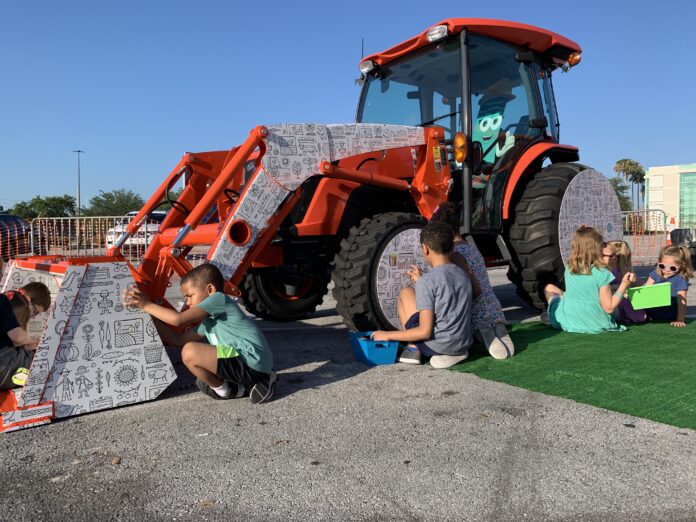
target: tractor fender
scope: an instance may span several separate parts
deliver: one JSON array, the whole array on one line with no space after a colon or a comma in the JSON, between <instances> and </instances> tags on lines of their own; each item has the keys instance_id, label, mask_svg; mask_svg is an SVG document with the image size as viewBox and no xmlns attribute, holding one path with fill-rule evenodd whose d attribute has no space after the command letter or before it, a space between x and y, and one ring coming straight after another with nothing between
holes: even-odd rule
<instances>
[{"instance_id":1,"label":"tractor fender","mask_svg":"<svg viewBox=\"0 0 696 522\"><path fill-rule=\"evenodd\" d=\"M512 171L507 181L504 192L503 205L503 219L509 219L509 211L514 193L520 181L531 165L541 165L544 159L549 158L555 163L561 161L570 162L579 160L579 149L573 146L560 144L548 143L537 143L528 148L520 157Z\"/></svg>"}]
</instances>

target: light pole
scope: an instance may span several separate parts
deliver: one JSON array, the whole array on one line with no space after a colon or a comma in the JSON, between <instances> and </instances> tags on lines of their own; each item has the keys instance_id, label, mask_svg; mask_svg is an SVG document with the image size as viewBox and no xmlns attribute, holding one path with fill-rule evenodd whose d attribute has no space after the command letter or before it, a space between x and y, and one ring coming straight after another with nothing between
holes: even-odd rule
<instances>
[{"instance_id":1,"label":"light pole","mask_svg":"<svg viewBox=\"0 0 696 522\"><path fill-rule=\"evenodd\" d=\"M79 150L73 150L74 153L77 153L77 217L80 217L81 210L80 197L80 154L84 153L84 151L77 149Z\"/></svg>"}]
</instances>

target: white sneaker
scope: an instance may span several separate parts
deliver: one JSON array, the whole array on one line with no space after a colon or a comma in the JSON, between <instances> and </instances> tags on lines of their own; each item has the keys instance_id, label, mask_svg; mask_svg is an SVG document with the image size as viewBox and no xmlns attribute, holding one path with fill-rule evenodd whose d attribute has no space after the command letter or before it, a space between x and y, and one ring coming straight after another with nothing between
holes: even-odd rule
<instances>
[{"instance_id":1,"label":"white sneaker","mask_svg":"<svg viewBox=\"0 0 696 522\"><path fill-rule=\"evenodd\" d=\"M495 327L495 334L498 339L505 345L507 352L507 357L511 357L515 354L515 349L514 344L508 332L504 323L497 323Z\"/></svg>"},{"instance_id":2,"label":"white sneaker","mask_svg":"<svg viewBox=\"0 0 696 522\"><path fill-rule=\"evenodd\" d=\"M496 359L506 359L508 356L508 351L505 345L501 340L497 338L493 328L481 328L476 332L491 356Z\"/></svg>"},{"instance_id":3,"label":"white sneaker","mask_svg":"<svg viewBox=\"0 0 696 522\"><path fill-rule=\"evenodd\" d=\"M430 363L433 368L441 369L448 368L463 361L467 359L469 353L457 356L449 355L438 355L430 357Z\"/></svg>"}]
</instances>

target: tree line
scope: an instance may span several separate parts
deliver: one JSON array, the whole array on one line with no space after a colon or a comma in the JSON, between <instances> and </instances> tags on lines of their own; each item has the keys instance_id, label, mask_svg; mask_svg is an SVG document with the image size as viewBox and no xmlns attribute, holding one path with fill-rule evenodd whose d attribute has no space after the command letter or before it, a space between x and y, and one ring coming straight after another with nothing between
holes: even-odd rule
<instances>
[{"instance_id":1,"label":"tree line","mask_svg":"<svg viewBox=\"0 0 696 522\"><path fill-rule=\"evenodd\" d=\"M75 197L67 194L60 196L47 196L43 197L38 195L29 200L19 202L9 209L7 213L19 216L27 220L31 220L40 217L73 217L77 215L77 207ZM131 211L138 210L144 205L144 198L132 191L124 189L117 189L107 192L101 191L89 200L89 205L80 209L80 216L122 216ZM168 210L171 206L166 202L161 205L160 209ZM180 191L170 194L175 199Z\"/></svg>"}]
</instances>

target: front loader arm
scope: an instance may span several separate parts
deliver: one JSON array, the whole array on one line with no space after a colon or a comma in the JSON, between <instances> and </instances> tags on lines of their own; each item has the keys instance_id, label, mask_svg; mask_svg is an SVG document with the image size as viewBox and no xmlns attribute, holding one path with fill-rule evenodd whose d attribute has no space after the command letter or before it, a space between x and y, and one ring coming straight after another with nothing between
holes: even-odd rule
<instances>
[{"instance_id":1,"label":"front loader arm","mask_svg":"<svg viewBox=\"0 0 696 522\"><path fill-rule=\"evenodd\" d=\"M194 246L211 245L206 259L219 268L230 285L226 290L233 294L250 265L274 236L278 227L299 199L302 184L312 176L323 175L345 179L357 179L362 183L410 191L421 212L428 218L440 202L447 199L450 177L441 129L369 124L323 125L313 124L283 124L253 129L245 142L227 153L187 154L136 217L127 232L133 234L147 215L157 206L173 183L186 172L189 183L152 242L138 271L143 285L152 299L161 301L173 272L182 276L192 268L184 255ZM409 164L365 177L363 171L339 167L341 160L378 151L377 157L386 157L386 151L399 148L411 149Z\"/></svg>"}]
</instances>

